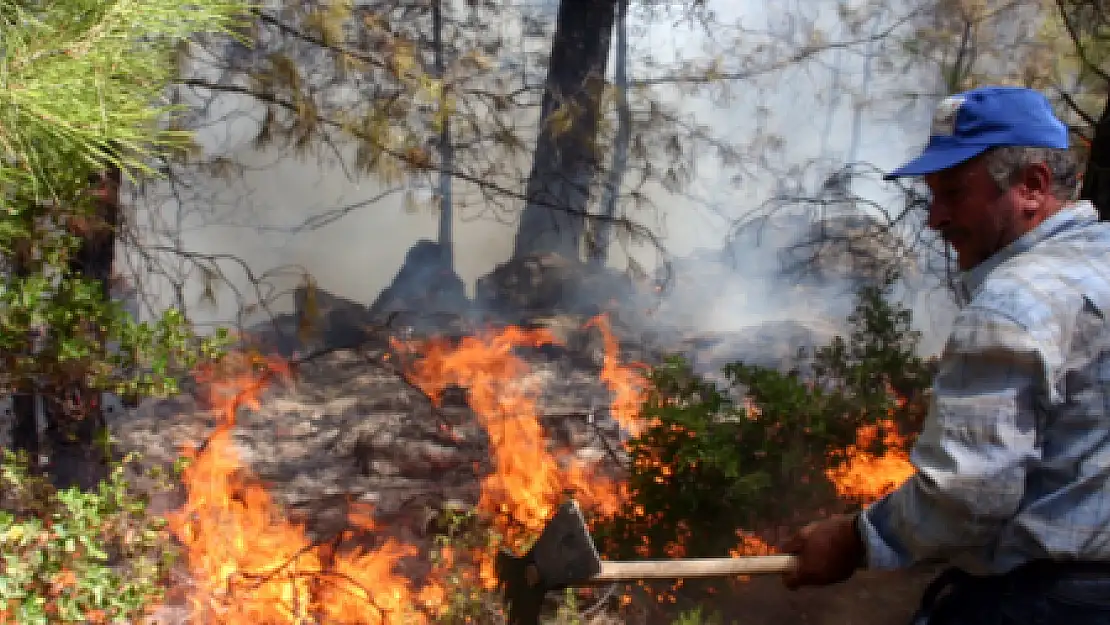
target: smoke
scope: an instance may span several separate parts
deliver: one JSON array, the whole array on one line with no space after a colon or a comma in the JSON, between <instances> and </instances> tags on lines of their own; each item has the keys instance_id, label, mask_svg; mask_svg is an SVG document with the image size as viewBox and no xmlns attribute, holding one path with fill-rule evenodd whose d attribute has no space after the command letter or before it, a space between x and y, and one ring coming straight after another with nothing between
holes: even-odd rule
<instances>
[{"instance_id":1,"label":"smoke","mask_svg":"<svg viewBox=\"0 0 1110 625\"><path fill-rule=\"evenodd\" d=\"M779 198L820 194L826 177L850 158L890 170L923 142L931 103L906 101L895 94L933 81L931 76L906 74L883 67L883 49L858 45L848 52L826 53L757 77L691 93L681 85L652 86L654 94L724 142L748 149L743 166L700 157L693 181L681 193L651 192L659 214L628 213L629 218L650 224L675 260L675 282L658 319L704 333L744 331L774 321L793 320L829 333L850 310L854 282L845 276L806 284L782 275L782 249L797 241L798 228L814 215L782 200L783 210L762 222L752 221ZM271 312L289 312L294 300L286 294L310 274L318 285L342 297L368 304L391 282L411 245L421 239L435 239L438 217L427 191L349 175L340 159L298 158L273 149L257 150L250 144L260 129L261 110L244 97L222 96L209 106L197 140L209 158L225 158L247 165L239 176L199 178L186 195L167 181L136 195L135 221L144 238L200 254L230 254L242 259L254 274L267 274ZM834 0L807 1L788 5L714 0L707 3L719 22L745 25L733 31L736 48L701 27L662 20L632 24L632 74L640 76L680 71L684 63L719 56L722 67L739 69L811 44L816 32L828 40L859 38L842 27ZM516 223L484 217L472 210L455 216L455 268L472 294L475 281L510 256ZM200 325L232 323L251 285L245 269L224 261L230 285L210 289L197 273L180 289L156 286L153 307L183 302ZM924 313L916 315L928 349L935 349L945 329L946 299L928 279L903 287L904 301ZM658 268L657 250L641 242L615 247L611 263L619 267L631 258L650 271ZM898 199L887 186L857 182L853 192L882 206ZM894 7L876 12L863 33L889 26L900 15ZM658 65L635 64L649 50ZM142 274L145 265L132 254L126 260Z\"/></svg>"},{"instance_id":2,"label":"smoke","mask_svg":"<svg viewBox=\"0 0 1110 625\"><path fill-rule=\"evenodd\" d=\"M880 180L880 170L890 170L918 150L926 138L933 101L907 98L901 94L926 93L937 78L923 71L904 73L888 61L897 51L895 42L878 40L819 55L814 61L786 66L772 73L728 85L707 97L692 99L678 92L669 99L709 126L724 142L752 146L760 165L741 177L709 160L686 197L668 199L663 232L669 249L677 256L675 287L664 307L682 323L699 333L774 332L772 325L790 321L787 334L795 336L794 326L804 327L818 341L838 332L853 306L859 277L843 271L808 281L783 270L799 257L785 252L803 241L819 219L858 214L883 221L882 209L895 210L905 200L900 190ZM711 4L719 20L749 25L738 51L764 48L796 51L815 41L859 40L886 31L906 14L894 3L877 3L863 13L870 17L853 30L844 26L839 2L800 2L793 5L719 2ZM942 283L915 262L906 262L894 298L914 311L924 353L938 352L955 309ZM662 22L649 28L646 48L685 51L687 57L707 53L692 41L704 40L696 25L684 32ZM869 171L868 175L843 176L844 170ZM722 250L722 233L730 233Z\"/></svg>"}]
</instances>

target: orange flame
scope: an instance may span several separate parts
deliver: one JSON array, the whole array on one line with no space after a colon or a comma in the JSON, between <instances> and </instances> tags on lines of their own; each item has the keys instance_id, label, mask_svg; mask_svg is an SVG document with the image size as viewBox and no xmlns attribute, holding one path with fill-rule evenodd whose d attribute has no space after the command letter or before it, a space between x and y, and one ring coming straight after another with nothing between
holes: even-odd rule
<instances>
[{"instance_id":1,"label":"orange flame","mask_svg":"<svg viewBox=\"0 0 1110 625\"><path fill-rule=\"evenodd\" d=\"M470 587L494 588L493 554L500 545L520 550L547 522L566 491L573 491L581 503L599 516L615 514L628 496L628 486L601 474L598 468L567 453L550 449L538 417L541 383L516 350L557 343L548 331L513 327L452 341L393 342L396 351L404 356L408 380L437 401L450 386L465 387L470 407L488 435L493 470L481 480L478 511L494 522L503 543L483 551L440 549L435 567L421 588L397 570L404 559L422 555L417 547L390 539L369 541L377 547L341 547L377 530L370 506L352 506L348 511L348 532L330 544L312 543L302 525L286 518L264 487L251 478L230 437L239 407L259 408L261 394L272 380L289 374L284 363L239 354L197 374L220 421L202 448L186 452L193 461L184 474L187 499L181 509L168 516L171 529L184 546L195 587L189 596L194 622L235 625L323 622L343 625L425 623L448 605L447 570ZM879 427L861 428L855 445L836 457L848 460L828 473L841 497L872 498L889 482L895 485L911 472L901 439L891 424L883 423L886 440L892 451L878 459L863 451L879 434ZM628 433L639 434L647 425L638 415L649 385L639 368L620 363L617 341L602 316L589 323L603 335L605 354L600 376L612 394L612 416ZM775 550L753 534L738 532L732 555L772 554ZM672 558L684 555L687 535L664 549ZM652 459L665 469L668 460Z\"/></svg>"},{"instance_id":2,"label":"orange flame","mask_svg":"<svg viewBox=\"0 0 1110 625\"><path fill-rule=\"evenodd\" d=\"M833 484L839 497L865 503L877 500L897 488L915 472L909 458L907 438L899 434L892 419L884 419L873 425L864 425L857 429L856 443L833 455L833 460L840 462L826 471L826 475ZM886 451L880 456L865 451L878 439L881 430Z\"/></svg>"},{"instance_id":3,"label":"orange flame","mask_svg":"<svg viewBox=\"0 0 1110 625\"><path fill-rule=\"evenodd\" d=\"M595 328L602 334L604 345L604 358L600 377L607 385L613 394L611 409L613 418L632 436L640 435L647 425L640 417L640 410L647 397L647 380L640 371L629 366L622 365L619 360L619 343L602 315L591 320L586 326Z\"/></svg>"},{"instance_id":4,"label":"orange flame","mask_svg":"<svg viewBox=\"0 0 1110 625\"><path fill-rule=\"evenodd\" d=\"M542 529L567 491L572 491L581 503L602 515L614 514L618 509L624 494L613 480L600 475L588 465L564 453L558 459L550 453L538 415L539 383L533 382L528 365L513 352L516 348L556 344L556 338L545 330L526 330L512 326L499 333L488 333L464 338L455 346L439 339L420 344L394 344L399 349L414 356L407 369L411 380L436 401L450 385L468 388L468 402L488 434L494 470L482 480L479 511L493 518L509 546L519 548L525 540ZM482 580L488 588L494 584L490 562L483 562ZM617 378L615 373L611 388L632 377ZM616 402L627 401L621 392L615 392ZM609 370L618 372L619 366L613 361ZM622 403L619 411L628 410Z\"/></svg>"},{"instance_id":5,"label":"orange flame","mask_svg":"<svg viewBox=\"0 0 1110 625\"><path fill-rule=\"evenodd\" d=\"M730 556L734 557L771 555L777 553L776 549L769 545L763 540L754 534L740 530L736 530L737 545L729 551Z\"/></svg>"},{"instance_id":6,"label":"orange flame","mask_svg":"<svg viewBox=\"0 0 1110 625\"><path fill-rule=\"evenodd\" d=\"M230 436L237 409L242 405L257 407L261 392L274 377L289 373L283 363L237 356L223 367L203 369L197 376L208 385L213 411L223 417L202 449L186 452L193 459L182 475L188 498L181 509L166 516L171 530L183 544L195 587L189 598L194 621L221 624L318 622L376 625L423 622L419 614L412 613L413 605L435 597L415 595L407 580L392 573L398 560L414 553L414 549L389 540L374 551L358 549L342 554L307 540L303 526L287 521L262 485L250 482ZM351 526L369 529L365 512L357 510L350 515Z\"/></svg>"},{"instance_id":7,"label":"orange flame","mask_svg":"<svg viewBox=\"0 0 1110 625\"><path fill-rule=\"evenodd\" d=\"M402 560L419 554L417 547L386 539L375 548L338 548L353 538L376 530L369 506L352 506L348 511L348 531L329 545L311 542L303 525L287 519L263 486L251 478L230 437L239 407L259 408L261 394L274 379L290 374L285 363L239 353L196 373L219 424L202 447L185 451L191 462L182 475L187 499L180 509L166 516L171 530L183 545L194 586L188 598L194 621L227 625L318 622L358 625L420 624L447 606L443 569L471 563L473 569L460 572L461 579L490 588L494 587L493 548L487 553L459 553L444 549L425 587L418 589L395 569ZM555 343L550 333L512 328L462 340L456 347L443 340L396 345L402 353L414 354L410 370L411 380L435 399L451 384L467 388L471 407L488 433L495 470L482 480L479 509L493 518L509 546L515 547L543 527L566 490L573 490L580 500L603 515L615 513L625 492L620 486L569 455L552 456L536 414L540 387L525 362L513 353L519 347ZM634 383L635 376L622 372L613 354L606 353L609 383L626 423L634 424L629 398L635 395L620 385Z\"/></svg>"}]
</instances>

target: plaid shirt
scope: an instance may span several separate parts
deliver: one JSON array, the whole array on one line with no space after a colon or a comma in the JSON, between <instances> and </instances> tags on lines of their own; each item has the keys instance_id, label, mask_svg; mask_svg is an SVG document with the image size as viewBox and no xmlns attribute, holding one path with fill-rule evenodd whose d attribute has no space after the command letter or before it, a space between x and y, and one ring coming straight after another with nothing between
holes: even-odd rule
<instances>
[{"instance_id":1,"label":"plaid shirt","mask_svg":"<svg viewBox=\"0 0 1110 625\"><path fill-rule=\"evenodd\" d=\"M894 569L925 561L948 561L978 573L1002 573L1032 559L1110 561L1110 320L1110 224L1099 223L1094 208L1085 201L1068 206L964 276L965 301L942 355L929 414L911 457L917 472L897 490L868 507L859 519L871 569Z\"/></svg>"}]
</instances>

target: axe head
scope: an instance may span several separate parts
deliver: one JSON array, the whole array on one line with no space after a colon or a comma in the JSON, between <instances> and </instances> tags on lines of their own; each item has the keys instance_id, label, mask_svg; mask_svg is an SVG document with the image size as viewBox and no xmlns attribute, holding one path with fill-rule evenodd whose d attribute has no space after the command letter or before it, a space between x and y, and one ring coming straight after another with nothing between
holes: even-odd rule
<instances>
[{"instance_id":1,"label":"axe head","mask_svg":"<svg viewBox=\"0 0 1110 625\"><path fill-rule=\"evenodd\" d=\"M580 508L572 498L560 505L556 513L548 523L531 549L523 556L516 556L504 551L498 555L496 569L499 582L508 603L510 625L529 625L536 623L545 592L587 583L600 572L602 560L590 535Z\"/></svg>"},{"instance_id":2,"label":"axe head","mask_svg":"<svg viewBox=\"0 0 1110 625\"><path fill-rule=\"evenodd\" d=\"M586 582L600 572L602 560L590 535L581 509L572 498L560 505L556 513L548 523L529 552L541 585L551 589L559 589Z\"/></svg>"}]
</instances>

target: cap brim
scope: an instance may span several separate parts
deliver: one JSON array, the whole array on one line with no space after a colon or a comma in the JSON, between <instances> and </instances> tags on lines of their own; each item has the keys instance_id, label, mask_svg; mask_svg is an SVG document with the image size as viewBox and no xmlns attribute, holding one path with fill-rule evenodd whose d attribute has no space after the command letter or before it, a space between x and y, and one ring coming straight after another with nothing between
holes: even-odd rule
<instances>
[{"instance_id":1,"label":"cap brim","mask_svg":"<svg viewBox=\"0 0 1110 625\"><path fill-rule=\"evenodd\" d=\"M966 161L988 150L990 146L929 146L921 155L897 169L883 176L883 179L889 181L897 178L924 175L950 168Z\"/></svg>"}]
</instances>

